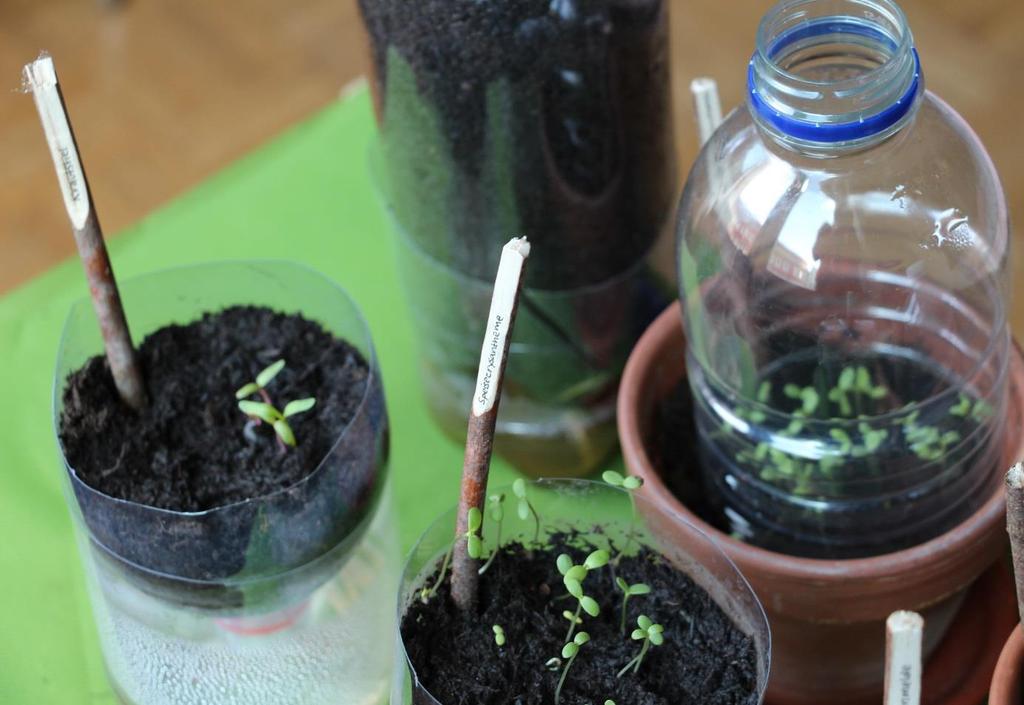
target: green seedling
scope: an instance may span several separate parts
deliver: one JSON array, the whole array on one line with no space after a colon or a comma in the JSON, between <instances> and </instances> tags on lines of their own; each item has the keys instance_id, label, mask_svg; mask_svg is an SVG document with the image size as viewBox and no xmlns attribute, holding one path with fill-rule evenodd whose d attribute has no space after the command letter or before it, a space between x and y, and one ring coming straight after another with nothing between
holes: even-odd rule
<instances>
[{"instance_id":1,"label":"green seedling","mask_svg":"<svg viewBox=\"0 0 1024 705\"><path fill-rule=\"evenodd\" d=\"M482 525L482 514L478 508L472 506L467 513L467 531L452 541L447 550L443 559L441 568L437 579L432 587L425 587L421 589L419 595L422 602L427 603L432 597L436 595L445 578L452 559L455 545L457 541L463 539L467 541L467 553L471 558L478 559L482 553L483 547L479 532Z\"/></svg>"},{"instance_id":2,"label":"green seedling","mask_svg":"<svg viewBox=\"0 0 1024 705\"><path fill-rule=\"evenodd\" d=\"M279 410L270 403L244 400L238 402L239 409L252 419L258 419L271 425L278 439L286 446L294 447L298 444L287 418L307 411L315 406L315 398L307 398L292 401L285 405L284 410Z\"/></svg>"},{"instance_id":3,"label":"green seedling","mask_svg":"<svg viewBox=\"0 0 1024 705\"><path fill-rule=\"evenodd\" d=\"M980 423L986 421L993 413L992 406L981 400L977 400L974 404L971 413L971 418Z\"/></svg>"},{"instance_id":4,"label":"green seedling","mask_svg":"<svg viewBox=\"0 0 1024 705\"><path fill-rule=\"evenodd\" d=\"M476 507L472 507L468 510L467 517L467 530L464 536L467 542L467 553L470 558L477 559L481 558L483 551L483 543L479 532L482 525L482 512Z\"/></svg>"},{"instance_id":5,"label":"green seedling","mask_svg":"<svg viewBox=\"0 0 1024 705\"><path fill-rule=\"evenodd\" d=\"M641 478L632 475L624 476L618 472L609 470L602 473L602 478L607 484L625 489L631 491L635 490L642 486L643 482Z\"/></svg>"},{"instance_id":6,"label":"green seedling","mask_svg":"<svg viewBox=\"0 0 1024 705\"><path fill-rule=\"evenodd\" d=\"M840 374L836 386L831 389L828 394L828 399L837 405L840 417L849 418L854 415L854 411L851 397L866 397L870 399L878 400L883 398L889 393L884 385L875 386L872 382L870 373L865 366L844 368Z\"/></svg>"},{"instance_id":7,"label":"green seedling","mask_svg":"<svg viewBox=\"0 0 1024 705\"><path fill-rule=\"evenodd\" d=\"M956 430L949 430L943 433L939 427L919 424L920 410L916 409L900 419L896 423L901 426L903 434L912 451L923 460L933 461L941 458L948 452L950 448L961 440L961 435ZM962 417L970 413L972 406L971 400L966 395L961 394L957 402L949 411L949 415Z\"/></svg>"},{"instance_id":8,"label":"green seedling","mask_svg":"<svg viewBox=\"0 0 1024 705\"><path fill-rule=\"evenodd\" d=\"M911 449L922 460L934 461L943 457L947 452L949 448L961 440L961 436L957 431L951 430L942 433L938 427L932 426L920 426L916 424L906 424L904 428L904 435Z\"/></svg>"},{"instance_id":9,"label":"green seedling","mask_svg":"<svg viewBox=\"0 0 1024 705\"><path fill-rule=\"evenodd\" d=\"M627 614L627 605L630 597L646 595L650 593L651 589L647 584L641 583L630 585L625 580L620 577L616 577L615 582L618 588L623 594L621 613L620 628L621 632L625 635Z\"/></svg>"},{"instance_id":10,"label":"green seedling","mask_svg":"<svg viewBox=\"0 0 1024 705\"><path fill-rule=\"evenodd\" d=\"M506 643L506 637L505 633L503 629L500 625L493 625L492 628L496 645L500 647L504 646Z\"/></svg>"},{"instance_id":11,"label":"green seedling","mask_svg":"<svg viewBox=\"0 0 1024 705\"><path fill-rule=\"evenodd\" d=\"M643 641L640 651L616 676L621 678L632 666L633 674L636 674L651 645L658 646L664 643L663 626L655 623L645 615L640 615L637 620L638 628L633 630L631 638L636 641Z\"/></svg>"},{"instance_id":12,"label":"green seedling","mask_svg":"<svg viewBox=\"0 0 1024 705\"><path fill-rule=\"evenodd\" d=\"M972 401L970 397L963 393L959 393L958 400L950 409L949 414L953 416L964 418L969 416L974 420L980 423L986 420L992 415L992 410L991 406L982 400Z\"/></svg>"},{"instance_id":13,"label":"green seedling","mask_svg":"<svg viewBox=\"0 0 1024 705\"><path fill-rule=\"evenodd\" d=\"M627 532L626 542L617 555L613 563L617 566L632 543L634 526L636 519L636 505L634 492L644 484L642 478L631 475L624 476L618 472L609 470L602 473L602 479L609 485L626 490L630 500L631 508L631 517Z\"/></svg>"},{"instance_id":14,"label":"green seedling","mask_svg":"<svg viewBox=\"0 0 1024 705\"><path fill-rule=\"evenodd\" d=\"M570 624L580 625L584 622L581 617L568 610L564 610L562 613L563 618L564 618L570 622Z\"/></svg>"},{"instance_id":15,"label":"green seedling","mask_svg":"<svg viewBox=\"0 0 1024 705\"><path fill-rule=\"evenodd\" d=\"M577 625L583 622L580 618L581 612L585 612L592 617L597 617L600 613L600 608L596 600L584 593L583 583L589 572L605 566L609 560L609 553L604 550L596 550L588 555L583 564L574 565L571 558L568 554L560 554L556 560L556 565L559 572L563 577L563 582L569 594L577 600L577 607L570 620L570 625L565 641L569 642Z\"/></svg>"},{"instance_id":16,"label":"green seedling","mask_svg":"<svg viewBox=\"0 0 1024 705\"><path fill-rule=\"evenodd\" d=\"M293 431L286 419L309 410L315 405L315 398L308 398L291 401L281 411L275 406L266 388L285 366L284 359L275 362L260 372L254 382L248 383L235 392L239 409L255 422L264 422L271 425L283 448L296 446L297 442ZM262 402L248 400L245 398L258 393L263 400Z\"/></svg>"},{"instance_id":17,"label":"green seedling","mask_svg":"<svg viewBox=\"0 0 1024 705\"><path fill-rule=\"evenodd\" d=\"M525 521L528 517L532 515L535 525L534 543L538 543L540 528L540 518L534 507L528 498L526 482L521 478L515 480L512 486L513 493L517 501L517 514L521 521Z\"/></svg>"},{"instance_id":18,"label":"green seedling","mask_svg":"<svg viewBox=\"0 0 1024 705\"><path fill-rule=\"evenodd\" d=\"M484 574L493 562L499 551L501 546L501 530L504 517L504 508L505 494L501 494L491 495L488 499L488 511L492 519L496 525L495 545L487 561L478 571L480 575Z\"/></svg>"},{"instance_id":19,"label":"green seedling","mask_svg":"<svg viewBox=\"0 0 1024 705\"><path fill-rule=\"evenodd\" d=\"M786 384L783 390L786 397L800 401L801 407L794 414L807 417L812 415L817 412L820 404L820 397L816 389L812 386L802 388L794 384Z\"/></svg>"},{"instance_id":20,"label":"green seedling","mask_svg":"<svg viewBox=\"0 0 1024 705\"><path fill-rule=\"evenodd\" d=\"M970 398L966 394L960 393L957 402L950 409L948 414L959 417L966 417L972 408L972 403Z\"/></svg>"},{"instance_id":21,"label":"green seedling","mask_svg":"<svg viewBox=\"0 0 1024 705\"><path fill-rule=\"evenodd\" d=\"M563 647L561 653L563 659L567 659L556 689L554 701L555 705L559 705L561 691L567 676L568 672L579 653L580 647L589 642L590 638L588 632L579 632L572 641L568 641Z\"/></svg>"},{"instance_id":22,"label":"green seedling","mask_svg":"<svg viewBox=\"0 0 1024 705\"><path fill-rule=\"evenodd\" d=\"M267 367L258 374L255 380L244 385L236 391L235 395L237 400L242 400L254 394L259 393L266 403L272 403L266 390L266 388L269 384L280 372L285 366L285 362L282 358Z\"/></svg>"}]
</instances>

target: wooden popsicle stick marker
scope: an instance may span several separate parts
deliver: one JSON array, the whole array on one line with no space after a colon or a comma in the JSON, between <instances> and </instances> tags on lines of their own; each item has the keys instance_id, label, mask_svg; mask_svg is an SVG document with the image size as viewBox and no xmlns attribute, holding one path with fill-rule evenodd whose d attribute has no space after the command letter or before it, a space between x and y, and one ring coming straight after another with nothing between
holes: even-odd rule
<instances>
[{"instance_id":1,"label":"wooden popsicle stick marker","mask_svg":"<svg viewBox=\"0 0 1024 705\"><path fill-rule=\"evenodd\" d=\"M698 129L699 145L703 146L722 122L722 111L716 81L709 77L700 77L691 81L690 88L694 103L694 111Z\"/></svg>"},{"instance_id":2,"label":"wooden popsicle stick marker","mask_svg":"<svg viewBox=\"0 0 1024 705\"><path fill-rule=\"evenodd\" d=\"M922 673L922 645L924 620L918 613L909 611L898 611L891 614L886 621L886 645L884 705L920 705Z\"/></svg>"},{"instance_id":3,"label":"wooden popsicle stick marker","mask_svg":"<svg viewBox=\"0 0 1024 705\"><path fill-rule=\"evenodd\" d=\"M79 255L86 273L91 297L102 335L107 358L116 387L123 401L137 411L146 406L147 397L115 279L89 188L52 59L45 54L23 68L23 86L32 93L55 167L62 196L72 227Z\"/></svg>"},{"instance_id":4,"label":"wooden popsicle stick marker","mask_svg":"<svg viewBox=\"0 0 1024 705\"><path fill-rule=\"evenodd\" d=\"M478 571L476 563L468 554L465 536L468 530L468 513L473 507L483 511L497 416L505 367L520 296L524 266L531 249L528 240L524 237L511 239L503 248L495 281L478 371L478 376L468 423L460 498L457 516L456 541L453 556L451 590L453 600L461 610L470 610L476 606Z\"/></svg>"},{"instance_id":5,"label":"wooden popsicle stick marker","mask_svg":"<svg viewBox=\"0 0 1024 705\"><path fill-rule=\"evenodd\" d=\"M1006 476L1007 531L1010 539L1019 615L1024 624L1024 464L1018 462L1011 467Z\"/></svg>"}]
</instances>

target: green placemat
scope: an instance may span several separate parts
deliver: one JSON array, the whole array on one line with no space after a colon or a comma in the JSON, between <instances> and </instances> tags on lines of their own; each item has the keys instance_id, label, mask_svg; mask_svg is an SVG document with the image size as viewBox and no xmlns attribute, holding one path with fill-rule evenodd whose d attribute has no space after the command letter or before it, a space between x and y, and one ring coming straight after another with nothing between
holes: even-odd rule
<instances>
[{"instance_id":1,"label":"green placemat","mask_svg":"<svg viewBox=\"0 0 1024 705\"><path fill-rule=\"evenodd\" d=\"M412 329L395 270L391 235L366 173L374 126L368 92L363 88L345 100L332 105L166 206L113 240L110 252L120 276L126 277L176 265L220 259L283 258L304 261L341 283L361 306L371 328L382 367L392 428L392 469L404 545L407 549L432 518L456 502L463 449L445 439L431 422L419 387ZM87 293L79 262L70 260L0 300L0 339L5 357L0 375L0 704L116 703L106 679L61 484L57 452L50 419L52 376L60 330L71 302ZM507 465L496 459L491 483L506 484L514 477ZM53 208L61 207L55 190Z\"/></svg>"}]
</instances>

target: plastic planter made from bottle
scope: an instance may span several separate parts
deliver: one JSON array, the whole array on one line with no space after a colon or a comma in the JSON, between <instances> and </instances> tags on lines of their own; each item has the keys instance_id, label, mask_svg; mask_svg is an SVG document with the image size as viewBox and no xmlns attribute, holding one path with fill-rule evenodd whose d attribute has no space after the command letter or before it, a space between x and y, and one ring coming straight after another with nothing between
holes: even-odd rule
<instances>
[{"instance_id":1,"label":"plastic planter made from bottle","mask_svg":"<svg viewBox=\"0 0 1024 705\"><path fill-rule=\"evenodd\" d=\"M200 512L177 512L113 498L86 485L62 456L63 476L107 671L120 698L135 705L236 703L255 704L365 702L385 696L393 667L390 644L364 648L393 617L393 595L398 579L398 548L387 483L387 419L379 371L367 325L353 302L334 283L304 266L283 262L233 262L174 269L126 281L120 286L131 330L140 337L169 324L189 322L208 312L239 304L264 306L313 319L360 350L370 367L368 388L353 418L319 466L301 482L270 494ZM67 375L104 349L89 299L75 303L67 320L59 352L54 389L54 423L58 425Z\"/></svg>"},{"instance_id":2,"label":"plastic planter made from bottle","mask_svg":"<svg viewBox=\"0 0 1024 705\"><path fill-rule=\"evenodd\" d=\"M667 4L660 0L481 2L475 0L411 3L404 0L361 0L362 14L370 37L379 137L371 160L378 190L395 227L401 274L415 322L427 400L434 415L449 434L461 436L475 378L493 278L502 246L513 236L528 236L532 246L497 430L496 450L530 475L583 475L598 466L615 447L614 399L626 355L644 328L671 297L670 215L676 186L667 57Z\"/></svg>"},{"instance_id":3,"label":"plastic planter made from bottle","mask_svg":"<svg viewBox=\"0 0 1024 705\"><path fill-rule=\"evenodd\" d=\"M941 534L975 511L999 479L1009 342L1007 324L1009 228L1004 194L992 163L974 132L950 107L924 88L924 74L904 13L890 0L792 0L778 4L762 21L749 67L747 103L732 112L707 143L690 173L678 214L677 253L703 476L720 522L738 537L773 550L814 557L857 557L898 550Z\"/></svg>"},{"instance_id":4,"label":"plastic planter made from bottle","mask_svg":"<svg viewBox=\"0 0 1024 705\"><path fill-rule=\"evenodd\" d=\"M756 685L752 705L760 705L763 701L771 664L771 639L768 624L761 604L745 579L732 562L706 534L667 508L603 483L581 480L559 480L543 479L526 484L528 496L539 518L539 531L532 515L523 520L515 511L505 511L500 533L503 546L514 541L530 545L537 531L542 545L551 537L568 534L595 548L632 547L633 552L641 545L659 554L671 565L703 589L740 631L751 638L756 652ZM426 581L434 574L452 540L457 510L453 508L443 514L424 532L408 557L402 577L398 601L397 662L391 700L392 705L450 705L438 701L417 677L415 664L410 662L401 633L401 621L411 603L419 598ZM489 511L484 513L481 534L486 542L496 535L496 525ZM513 498L513 492L506 488L495 492ZM450 599L444 593L432 599Z\"/></svg>"}]
</instances>

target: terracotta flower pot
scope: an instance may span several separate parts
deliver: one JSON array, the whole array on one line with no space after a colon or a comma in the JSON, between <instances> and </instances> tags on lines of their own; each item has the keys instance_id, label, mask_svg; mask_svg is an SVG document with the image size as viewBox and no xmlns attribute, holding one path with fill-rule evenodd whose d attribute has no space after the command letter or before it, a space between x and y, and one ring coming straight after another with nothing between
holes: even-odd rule
<instances>
[{"instance_id":1,"label":"terracotta flower pot","mask_svg":"<svg viewBox=\"0 0 1024 705\"><path fill-rule=\"evenodd\" d=\"M764 604L773 633L774 655L768 701L777 705L851 705L881 701L884 653L884 619L895 609L917 610L926 618L925 655L931 655L956 616L968 587L999 558L1006 545L1004 522L1005 503L1000 483L980 510L952 530L928 542L898 552L853 560L822 560L792 557L739 542L708 524L682 504L666 486L652 460L647 443L654 437L653 423L659 403L685 378L685 339L678 302L665 310L641 338L627 365L619 395L618 424L625 461L631 471L646 480L642 491L650 498L664 503L717 539L750 582ZM1009 429L1019 428L1024 414L1024 360L1016 347L1010 365L1011 386L1006 423ZM1024 456L1024 435L1007 433L1004 463Z\"/></svg>"},{"instance_id":2,"label":"terracotta flower pot","mask_svg":"<svg viewBox=\"0 0 1024 705\"><path fill-rule=\"evenodd\" d=\"M989 705L1018 705L1024 701L1024 688L1022 688L1022 674L1024 674L1024 633L1019 625L1008 638L1002 650L992 680L989 695Z\"/></svg>"}]
</instances>

